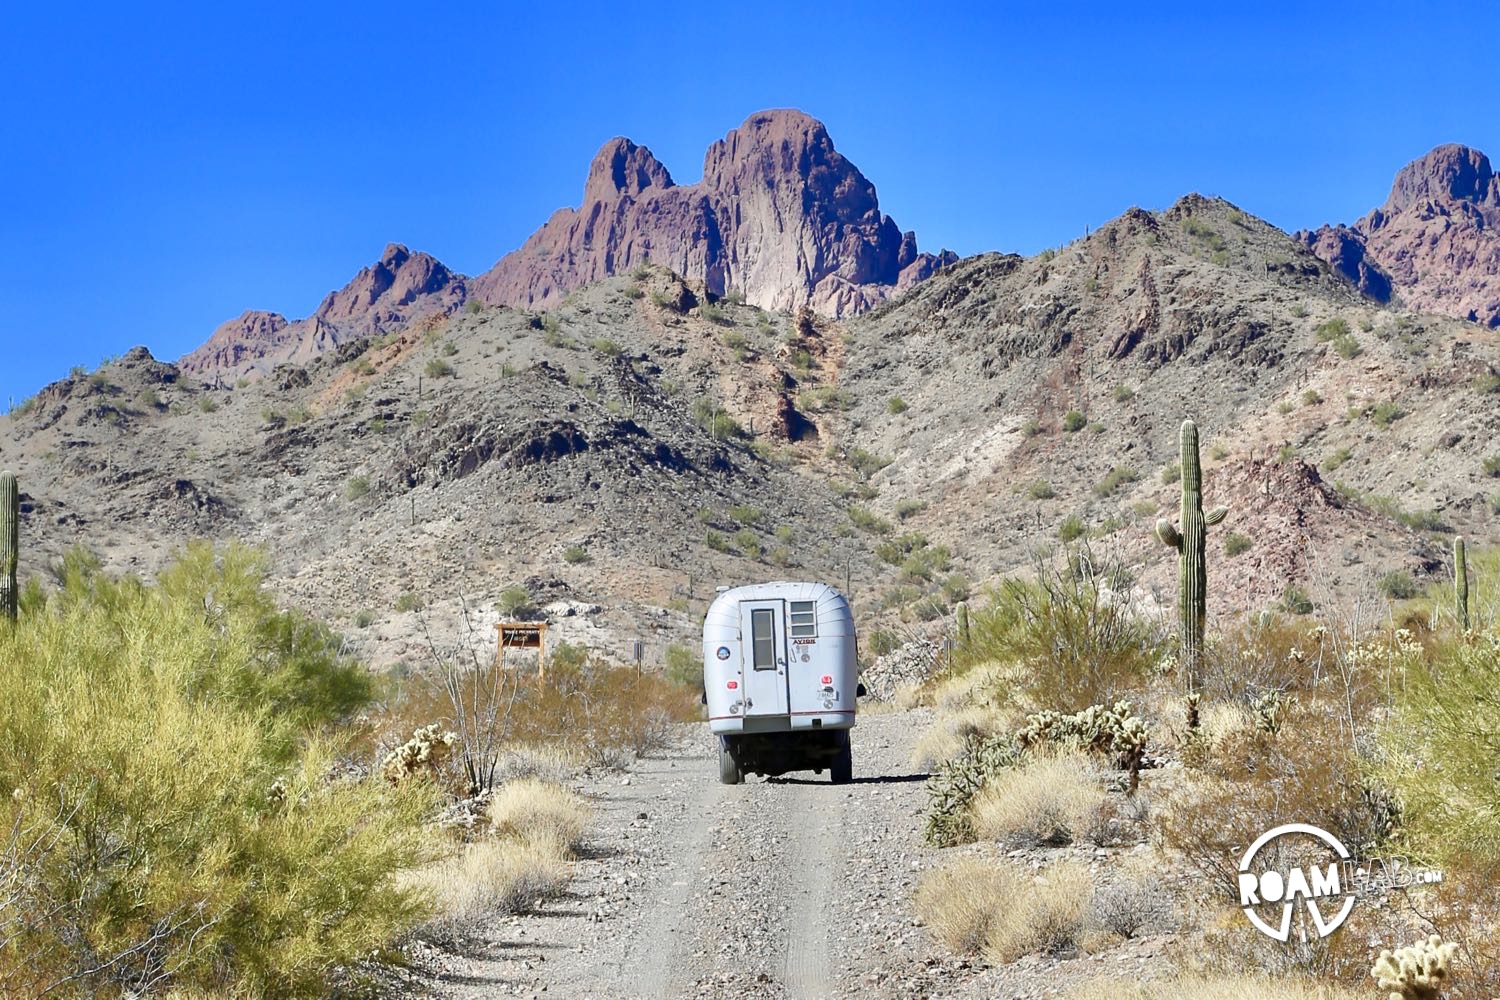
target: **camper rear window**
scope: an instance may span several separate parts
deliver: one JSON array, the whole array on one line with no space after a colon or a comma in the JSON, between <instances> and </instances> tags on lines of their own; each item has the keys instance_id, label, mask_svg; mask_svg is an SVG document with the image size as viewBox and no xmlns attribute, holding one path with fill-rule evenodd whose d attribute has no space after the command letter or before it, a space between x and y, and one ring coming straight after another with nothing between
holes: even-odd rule
<instances>
[{"instance_id":1,"label":"camper rear window","mask_svg":"<svg viewBox=\"0 0 1500 1000\"><path fill-rule=\"evenodd\" d=\"M817 637L816 621L816 602L810 601L792 601L790 605L790 625L791 635L795 638Z\"/></svg>"},{"instance_id":2,"label":"camper rear window","mask_svg":"<svg viewBox=\"0 0 1500 1000\"><path fill-rule=\"evenodd\" d=\"M773 613L770 609L758 609L752 611L752 665L754 670L763 670L776 669Z\"/></svg>"}]
</instances>

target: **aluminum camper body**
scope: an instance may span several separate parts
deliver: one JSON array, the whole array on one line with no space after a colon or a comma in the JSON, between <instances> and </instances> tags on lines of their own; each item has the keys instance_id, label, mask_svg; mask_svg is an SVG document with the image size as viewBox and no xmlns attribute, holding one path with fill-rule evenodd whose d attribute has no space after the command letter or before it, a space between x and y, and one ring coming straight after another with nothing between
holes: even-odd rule
<instances>
[{"instance_id":1,"label":"aluminum camper body","mask_svg":"<svg viewBox=\"0 0 1500 1000\"><path fill-rule=\"evenodd\" d=\"M858 687L856 637L852 613L846 597L826 584L807 582L772 582L721 591L708 610L704 625L704 689L711 730L719 737L721 780L737 784L745 773L776 775L795 770L828 768L835 783L850 780L853 771L848 731L855 723Z\"/></svg>"}]
</instances>

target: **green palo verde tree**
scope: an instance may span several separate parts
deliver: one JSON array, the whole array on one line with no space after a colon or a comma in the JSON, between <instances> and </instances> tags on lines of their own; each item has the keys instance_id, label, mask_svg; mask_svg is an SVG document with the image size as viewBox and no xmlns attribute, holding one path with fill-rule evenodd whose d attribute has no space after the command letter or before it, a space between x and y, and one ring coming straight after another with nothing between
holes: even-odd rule
<instances>
[{"instance_id":1,"label":"green palo verde tree","mask_svg":"<svg viewBox=\"0 0 1500 1000\"><path fill-rule=\"evenodd\" d=\"M1156 533L1161 542L1179 552L1179 635L1180 659L1188 687L1189 723L1194 729L1197 725L1197 702L1202 682L1203 635L1206 617L1206 548L1207 528L1222 521L1228 512L1226 507L1218 507L1205 513L1202 507L1202 494L1198 431L1193 421L1187 420L1182 423L1180 439L1181 503L1179 525L1174 527L1168 519L1157 520Z\"/></svg>"}]
</instances>

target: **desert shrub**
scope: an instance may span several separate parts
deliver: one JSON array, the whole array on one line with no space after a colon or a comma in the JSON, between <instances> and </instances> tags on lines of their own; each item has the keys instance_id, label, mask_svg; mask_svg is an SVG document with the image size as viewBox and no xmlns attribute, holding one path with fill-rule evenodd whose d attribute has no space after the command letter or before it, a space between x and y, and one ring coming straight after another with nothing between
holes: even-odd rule
<instances>
[{"instance_id":1,"label":"desert shrub","mask_svg":"<svg viewBox=\"0 0 1500 1000\"><path fill-rule=\"evenodd\" d=\"M1123 939L1132 939L1142 932L1159 933L1173 924L1172 902L1162 890L1159 878L1155 873L1138 869L1124 871L1112 881L1094 889L1089 918L1091 924L1103 931Z\"/></svg>"},{"instance_id":2,"label":"desert shrub","mask_svg":"<svg viewBox=\"0 0 1500 1000\"><path fill-rule=\"evenodd\" d=\"M1034 500L1043 500L1055 497L1055 490L1049 481L1040 479L1033 482L1026 487L1027 496Z\"/></svg>"},{"instance_id":3,"label":"desert shrub","mask_svg":"<svg viewBox=\"0 0 1500 1000\"><path fill-rule=\"evenodd\" d=\"M440 358L433 358L427 362L424 368L424 372L427 377L435 379L451 377L455 370L450 363Z\"/></svg>"},{"instance_id":4,"label":"desert shrub","mask_svg":"<svg viewBox=\"0 0 1500 1000\"><path fill-rule=\"evenodd\" d=\"M970 806L986 784L1019 761L1019 752L1008 732L996 730L1000 721L997 714L981 706L972 706L970 710L944 719L919 741L916 755L924 761L938 761L937 769L928 782L929 805L924 828L924 839L933 846L945 847L972 842L975 836L974 815ZM956 751L951 747L954 738L958 743Z\"/></svg>"},{"instance_id":5,"label":"desert shrub","mask_svg":"<svg viewBox=\"0 0 1500 1000\"><path fill-rule=\"evenodd\" d=\"M726 538L718 532L713 530L708 530L705 535L705 543L708 548L714 551L726 553L730 551L730 545Z\"/></svg>"},{"instance_id":6,"label":"desert shrub","mask_svg":"<svg viewBox=\"0 0 1500 1000\"><path fill-rule=\"evenodd\" d=\"M944 945L959 953L981 952L988 961L1005 964L1036 952L1056 953L1075 945L1083 929L1092 891L1092 879L1085 865L1069 861L1055 863L1035 874L1006 863L967 858L929 872L919 884L915 899L916 909Z\"/></svg>"},{"instance_id":7,"label":"desert shrub","mask_svg":"<svg viewBox=\"0 0 1500 1000\"><path fill-rule=\"evenodd\" d=\"M1116 466L1098 483L1092 488L1095 495L1102 498L1110 496L1123 486L1135 482L1139 477L1137 470L1129 466Z\"/></svg>"},{"instance_id":8,"label":"desert shrub","mask_svg":"<svg viewBox=\"0 0 1500 1000\"><path fill-rule=\"evenodd\" d=\"M1342 318L1333 318L1317 326L1314 331L1316 338L1321 342L1331 342L1340 337L1348 337L1351 332L1348 322Z\"/></svg>"},{"instance_id":9,"label":"desert shrub","mask_svg":"<svg viewBox=\"0 0 1500 1000\"><path fill-rule=\"evenodd\" d=\"M576 565L585 564L591 561L591 557L587 549L581 545L571 545L566 548L563 553L564 561L572 565Z\"/></svg>"},{"instance_id":10,"label":"desert shrub","mask_svg":"<svg viewBox=\"0 0 1500 1000\"><path fill-rule=\"evenodd\" d=\"M407 591L398 596L394 609L399 612L408 612L420 610L425 606L425 602L421 596L414 592Z\"/></svg>"},{"instance_id":11,"label":"desert shrub","mask_svg":"<svg viewBox=\"0 0 1500 1000\"><path fill-rule=\"evenodd\" d=\"M1097 558L1087 545L1081 545L1062 560L1037 558L1034 581L1006 580L985 609L971 615L971 639L961 658L971 663L993 661L1020 664L1024 676L1021 687L1032 703L1071 712L1098 703L1111 703L1143 680L1148 668L1158 660L1162 641L1150 625L1131 610L1124 597L1128 590L1128 572L1117 558Z\"/></svg>"},{"instance_id":12,"label":"desert shrub","mask_svg":"<svg viewBox=\"0 0 1500 1000\"><path fill-rule=\"evenodd\" d=\"M422 927L423 937L444 941L467 937L480 930L497 916L530 911L538 901L558 895L568 881L567 857L551 845L532 840L511 840L488 837L465 844L455 855L404 876L403 884L411 891L429 900L434 914Z\"/></svg>"},{"instance_id":13,"label":"desert shrub","mask_svg":"<svg viewBox=\"0 0 1500 1000\"><path fill-rule=\"evenodd\" d=\"M764 512L758 508L747 505L735 505L730 508L729 513L731 518L743 525L752 526L760 524L764 519Z\"/></svg>"},{"instance_id":14,"label":"desert shrub","mask_svg":"<svg viewBox=\"0 0 1500 1000\"><path fill-rule=\"evenodd\" d=\"M1063 419L1063 429L1068 432L1072 433L1082 429L1086 426L1087 421L1083 414L1077 410L1070 410L1065 415Z\"/></svg>"},{"instance_id":15,"label":"desert shrub","mask_svg":"<svg viewBox=\"0 0 1500 1000\"><path fill-rule=\"evenodd\" d=\"M846 391L834 386L822 386L801 392L798 397L799 408L812 413L828 413L844 411L850 408L854 401L852 396Z\"/></svg>"},{"instance_id":16,"label":"desert shrub","mask_svg":"<svg viewBox=\"0 0 1500 1000\"><path fill-rule=\"evenodd\" d=\"M742 439L748 435L742 426L716 402L706 399L700 399L695 402L693 410L695 419L702 428L714 438L723 440Z\"/></svg>"},{"instance_id":17,"label":"desert shrub","mask_svg":"<svg viewBox=\"0 0 1500 1000\"><path fill-rule=\"evenodd\" d=\"M1210 770L1187 772L1190 779L1157 804L1154 833L1161 844L1200 876L1204 893L1235 891L1238 855L1261 834L1293 817L1328 831L1356 852L1367 852L1391 836L1397 812L1389 795L1366 778L1370 762L1358 753L1345 724L1330 713L1304 708L1275 735L1258 730L1230 730L1206 755Z\"/></svg>"},{"instance_id":18,"label":"desert shrub","mask_svg":"<svg viewBox=\"0 0 1500 1000\"><path fill-rule=\"evenodd\" d=\"M1397 570L1384 573L1378 581L1378 586L1382 594L1391 600L1408 600L1418 596L1421 590L1408 572Z\"/></svg>"},{"instance_id":19,"label":"desert shrub","mask_svg":"<svg viewBox=\"0 0 1500 1000\"><path fill-rule=\"evenodd\" d=\"M751 559L756 559L760 557L762 548L758 536L752 528L743 528L736 532L734 539L736 545L745 556Z\"/></svg>"},{"instance_id":20,"label":"desert shrub","mask_svg":"<svg viewBox=\"0 0 1500 1000\"><path fill-rule=\"evenodd\" d=\"M907 403L899 396L894 396L889 398L887 405L887 412L892 415L899 415L905 412L909 408Z\"/></svg>"},{"instance_id":21,"label":"desert shrub","mask_svg":"<svg viewBox=\"0 0 1500 1000\"><path fill-rule=\"evenodd\" d=\"M846 459L853 470L863 479L867 480L892 463L892 459L868 451L862 448L855 447L848 450Z\"/></svg>"},{"instance_id":22,"label":"desert shrub","mask_svg":"<svg viewBox=\"0 0 1500 1000\"><path fill-rule=\"evenodd\" d=\"M905 520L927 509L927 501L912 499L898 502L895 508L895 513L898 520Z\"/></svg>"},{"instance_id":23,"label":"desert shrub","mask_svg":"<svg viewBox=\"0 0 1500 1000\"><path fill-rule=\"evenodd\" d=\"M620 355L623 351L620 345L611 339L603 337L598 337L590 341L590 345L593 350L598 353L610 357L615 357Z\"/></svg>"},{"instance_id":24,"label":"desert shrub","mask_svg":"<svg viewBox=\"0 0 1500 1000\"><path fill-rule=\"evenodd\" d=\"M1078 515L1072 513L1060 525L1058 531L1059 539L1065 544L1071 543L1082 537L1087 530L1082 518Z\"/></svg>"},{"instance_id":25,"label":"desert shrub","mask_svg":"<svg viewBox=\"0 0 1500 1000\"><path fill-rule=\"evenodd\" d=\"M1180 462L1174 461L1163 468L1160 476L1161 482L1165 485L1170 485L1179 482L1181 478L1181 469Z\"/></svg>"},{"instance_id":26,"label":"desert shrub","mask_svg":"<svg viewBox=\"0 0 1500 1000\"><path fill-rule=\"evenodd\" d=\"M1244 534L1232 531L1225 536L1224 545L1224 554L1231 558L1250 550L1253 546L1253 540Z\"/></svg>"},{"instance_id":27,"label":"desert shrub","mask_svg":"<svg viewBox=\"0 0 1500 1000\"><path fill-rule=\"evenodd\" d=\"M1405 411L1395 401L1382 401L1371 408L1368 413L1370 421L1380 427L1388 426L1405 415Z\"/></svg>"},{"instance_id":28,"label":"desert shrub","mask_svg":"<svg viewBox=\"0 0 1500 1000\"><path fill-rule=\"evenodd\" d=\"M325 726L366 702L370 685L365 673L342 659L327 630L275 609L260 559L248 550L193 546L153 585L80 573L42 608L0 634L0 788L13 789L0 806L0 822L30 846L23 865L4 873L8 905L0 913L0 994L35 995L71 976L70 992L109 995L164 988L205 995L325 996L326 977L335 966L362 960L425 917L422 897L397 884L398 872L430 861L435 845L421 823L438 804L434 787L421 781L395 786L334 771L340 748L324 735Z\"/></svg>"},{"instance_id":29,"label":"desert shrub","mask_svg":"<svg viewBox=\"0 0 1500 1000\"><path fill-rule=\"evenodd\" d=\"M1104 978L1094 980L1067 994L1069 1000L1177 1000L1190 997L1194 1000L1335 1000L1363 1000L1369 994L1351 990L1336 984L1319 982L1303 977L1273 977L1251 974L1217 976L1190 974L1167 979L1155 980Z\"/></svg>"},{"instance_id":30,"label":"desert shrub","mask_svg":"<svg viewBox=\"0 0 1500 1000\"><path fill-rule=\"evenodd\" d=\"M490 799L487 808L493 833L500 837L562 846L570 855L582 846L583 836L589 820L589 809L581 796L559 785L534 778L520 778L502 784Z\"/></svg>"},{"instance_id":31,"label":"desert shrub","mask_svg":"<svg viewBox=\"0 0 1500 1000\"><path fill-rule=\"evenodd\" d=\"M1301 398L1302 405L1307 406L1311 406L1316 405L1322 402L1322 395L1315 389L1309 388L1302 393Z\"/></svg>"},{"instance_id":32,"label":"desert shrub","mask_svg":"<svg viewBox=\"0 0 1500 1000\"><path fill-rule=\"evenodd\" d=\"M1204 692L1209 699L1247 707L1261 694L1271 691L1292 694L1312 691L1317 678L1333 670L1334 644L1325 627L1303 616L1284 613L1264 612L1247 616L1210 637L1204 652Z\"/></svg>"},{"instance_id":33,"label":"desert shrub","mask_svg":"<svg viewBox=\"0 0 1500 1000\"><path fill-rule=\"evenodd\" d=\"M1346 333L1333 339L1331 345L1340 356L1346 359L1351 359L1362 353L1362 347L1354 336Z\"/></svg>"},{"instance_id":34,"label":"desert shrub","mask_svg":"<svg viewBox=\"0 0 1500 1000\"><path fill-rule=\"evenodd\" d=\"M1474 642L1448 644L1429 662L1420 662L1405 672L1405 684L1397 696L1390 720L1380 730L1380 742L1386 753L1381 776L1391 784L1402 802L1405 819L1399 837L1415 856L1500 869L1500 819L1491 805L1500 797L1500 705L1492 695L1500 684L1500 641L1489 631Z\"/></svg>"},{"instance_id":35,"label":"desert shrub","mask_svg":"<svg viewBox=\"0 0 1500 1000\"><path fill-rule=\"evenodd\" d=\"M674 684L697 691L703 687L703 664L699 657L699 652L688 646L677 644L672 644L666 647L664 658L665 677Z\"/></svg>"},{"instance_id":36,"label":"desert shrub","mask_svg":"<svg viewBox=\"0 0 1500 1000\"><path fill-rule=\"evenodd\" d=\"M367 475L357 475L349 478L346 483L345 494L348 499L352 500L359 499L367 495L370 490L370 481Z\"/></svg>"},{"instance_id":37,"label":"desert shrub","mask_svg":"<svg viewBox=\"0 0 1500 1000\"><path fill-rule=\"evenodd\" d=\"M368 628L375 620L375 616L373 612L366 609L360 611L355 615L354 622L355 626L361 629Z\"/></svg>"},{"instance_id":38,"label":"desert shrub","mask_svg":"<svg viewBox=\"0 0 1500 1000\"><path fill-rule=\"evenodd\" d=\"M1315 606L1306 590L1296 585L1289 585L1283 592L1281 603L1282 609L1289 613L1299 615L1309 615L1315 610Z\"/></svg>"},{"instance_id":39,"label":"desert shrub","mask_svg":"<svg viewBox=\"0 0 1500 1000\"><path fill-rule=\"evenodd\" d=\"M851 523L862 530L876 534L887 534L893 529L889 522L875 514L867 508L855 505L851 505L848 510Z\"/></svg>"},{"instance_id":40,"label":"desert shrub","mask_svg":"<svg viewBox=\"0 0 1500 1000\"><path fill-rule=\"evenodd\" d=\"M870 635L870 650L876 656L884 656L900 647L900 640L895 633L887 629L878 629Z\"/></svg>"},{"instance_id":41,"label":"desert shrub","mask_svg":"<svg viewBox=\"0 0 1500 1000\"><path fill-rule=\"evenodd\" d=\"M516 618L525 616L533 611L533 603L531 594L525 586L520 584L513 584L502 591L495 604L496 609L503 615L509 618Z\"/></svg>"},{"instance_id":42,"label":"desert shrub","mask_svg":"<svg viewBox=\"0 0 1500 1000\"><path fill-rule=\"evenodd\" d=\"M976 954L984 947L997 914L1003 905L1024 892L1028 886L1015 869L978 857L963 857L930 871L921 879L914 897L915 908L938 941L956 954Z\"/></svg>"},{"instance_id":43,"label":"desert shrub","mask_svg":"<svg viewBox=\"0 0 1500 1000\"><path fill-rule=\"evenodd\" d=\"M1112 396L1116 402L1125 402L1134 398L1135 392L1131 387L1122 384L1116 387Z\"/></svg>"},{"instance_id":44,"label":"desert shrub","mask_svg":"<svg viewBox=\"0 0 1500 1000\"><path fill-rule=\"evenodd\" d=\"M991 776L970 804L975 837L995 841L1007 848L1065 845L1081 838L1105 800L1105 790L1093 775L1090 761L1079 752L1036 755Z\"/></svg>"}]
</instances>

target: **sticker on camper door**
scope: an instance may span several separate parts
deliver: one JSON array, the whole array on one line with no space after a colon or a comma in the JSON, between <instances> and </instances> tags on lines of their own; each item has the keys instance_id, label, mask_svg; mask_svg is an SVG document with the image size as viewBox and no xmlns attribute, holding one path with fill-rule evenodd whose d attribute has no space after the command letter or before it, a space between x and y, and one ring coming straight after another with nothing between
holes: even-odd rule
<instances>
[{"instance_id":1,"label":"sticker on camper door","mask_svg":"<svg viewBox=\"0 0 1500 1000\"><path fill-rule=\"evenodd\" d=\"M720 646L717 650L716 655L719 660L726 660L730 658L731 654L729 647L725 646Z\"/></svg>"}]
</instances>

